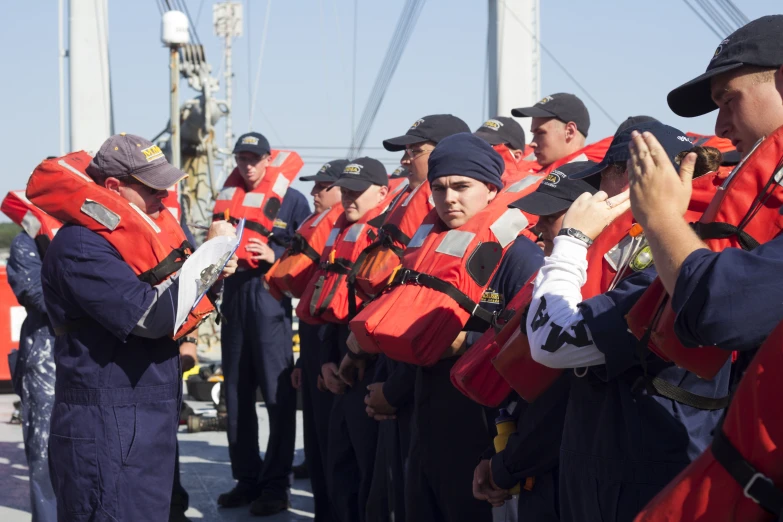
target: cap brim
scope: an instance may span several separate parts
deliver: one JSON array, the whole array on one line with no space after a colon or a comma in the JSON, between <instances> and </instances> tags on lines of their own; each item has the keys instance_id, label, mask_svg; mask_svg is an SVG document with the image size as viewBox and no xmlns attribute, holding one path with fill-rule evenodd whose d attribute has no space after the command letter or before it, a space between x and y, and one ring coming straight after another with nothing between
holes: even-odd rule
<instances>
[{"instance_id":1,"label":"cap brim","mask_svg":"<svg viewBox=\"0 0 783 522\"><path fill-rule=\"evenodd\" d=\"M352 191L363 192L369 188L373 183L369 181L365 180L344 177L339 179L328 188L330 189L336 187L343 187L347 189Z\"/></svg>"},{"instance_id":2,"label":"cap brim","mask_svg":"<svg viewBox=\"0 0 783 522\"><path fill-rule=\"evenodd\" d=\"M602 162L586 169L569 175L568 178L574 180L582 179L593 176L599 174L609 166L609 162Z\"/></svg>"},{"instance_id":3,"label":"cap brim","mask_svg":"<svg viewBox=\"0 0 783 522\"><path fill-rule=\"evenodd\" d=\"M394 152L402 151L409 145L420 143L428 140L422 137L407 134L383 141L383 146L387 151Z\"/></svg>"},{"instance_id":4,"label":"cap brim","mask_svg":"<svg viewBox=\"0 0 783 522\"><path fill-rule=\"evenodd\" d=\"M331 176L326 176L319 173L314 175L308 176L303 176L298 179L302 181L327 182L333 182L337 179Z\"/></svg>"},{"instance_id":5,"label":"cap brim","mask_svg":"<svg viewBox=\"0 0 783 522\"><path fill-rule=\"evenodd\" d=\"M509 208L516 208L533 215L538 216L546 216L559 213L568 209L573 202L559 198L540 192L534 192L526 196L509 204Z\"/></svg>"},{"instance_id":6,"label":"cap brim","mask_svg":"<svg viewBox=\"0 0 783 522\"><path fill-rule=\"evenodd\" d=\"M232 154L236 154L240 152L250 152L255 154L259 154L259 146L250 144L240 144L233 149ZM267 154L271 154L271 150L265 150L265 148L263 153Z\"/></svg>"},{"instance_id":7,"label":"cap brim","mask_svg":"<svg viewBox=\"0 0 783 522\"><path fill-rule=\"evenodd\" d=\"M167 162L153 168L138 173L132 174L132 177L148 187L158 190L165 190L170 188L180 181L188 176L187 174Z\"/></svg>"},{"instance_id":8,"label":"cap brim","mask_svg":"<svg viewBox=\"0 0 783 522\"><path fill-rule=\"evenodd\" d=\"M523 108L518 108L512 109L511 114L516 117L556 117L555 114L545 110L538 107L525 107Z\"/></svg>"},{"instance_id":9,"label":"cap brim","mask_svg":"<svg viewBox=\"0 0 783 522\"><path fill-rule=\"evenodd\" d=\"M478 130L472 134L482 139L491 145L498 145L507 143L507 141L495 131L484 131Z\"/></svg>"},{"instance_id":10,"label":"cap brim","mask_svg":"<svg viewBox=\"0 0 783 522\"><path fill-rule=\"evenodd\" d=\"M709 70L690 81L672 90L667 97L667 101L670 108L674 113L682 117L695 117L703 115L717 109L717 105L713 101L711 95L711 79L720 74L742 67L745 64L739 63L726 65Z\"/></svg>"}]
</instances>

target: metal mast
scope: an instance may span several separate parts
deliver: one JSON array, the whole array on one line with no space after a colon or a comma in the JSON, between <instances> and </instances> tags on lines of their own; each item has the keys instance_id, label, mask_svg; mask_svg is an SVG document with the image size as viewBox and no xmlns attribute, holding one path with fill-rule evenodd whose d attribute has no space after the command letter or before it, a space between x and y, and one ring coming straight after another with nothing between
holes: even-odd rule
<instances>
[{"instance_id":1,"label":"metal mast","mask_svg":"<svg viewBox=\"0 0 783 522\"><path fill-rule=\"evenodd\" d=\"M242 36L242 27L243 17L242 4L235 2L225 2L213 5L213 19L215 36L224 37L224 53L225 69L224 73L225 83L225 100L228 110L226 117L225 143L227 149L231 150L234 144L232 114L232 98L233 94L232 87L233 76L232 61L232 39ZM233 167L233 157L225 159L229 169Z\"/></svg>"}]
</instances>

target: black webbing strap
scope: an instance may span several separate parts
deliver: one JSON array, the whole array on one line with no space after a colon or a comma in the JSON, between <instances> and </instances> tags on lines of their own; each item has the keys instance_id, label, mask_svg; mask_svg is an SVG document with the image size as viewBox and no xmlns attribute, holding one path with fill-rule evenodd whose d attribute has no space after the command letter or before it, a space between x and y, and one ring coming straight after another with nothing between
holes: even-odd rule
<instances>
[{"instance_id":1,"label":"black webbing strap","mask_svg":"<svg viewBox=\"0 0 783 522\"><path fill-rule=\"evenodd\" d=\"M303 254L314 262L319 262L321 255L314 250L300 234L295 234L290 243L289 247L294 254Z\"/></svg>"},{"instance_id":2,"label":"black webbing strap","mask_svg":"<svg viewBox=\"0 0 783 522\"><path fill-rule=\"evenodd\" d=\"M349 275L354 264L350 261L346 259L342 258L337 258L332 262L326 262L321 264L320 269L321 269L327 272L331 272L336 273L342 275Z\"/></svg>"},{"instance_id":3,"label":"black webbing strap","mask_svg":"<svg viewBox=\"0 0 783 522\"><path fill-rule=\"evenodd\" d=\"M442 293L453 299L460 307L471 315L480 319L493 326L497 318L496 315L482 308L468 296L451 284L433 276L408 269L404 269L397 272L392 281L392 285L399 284L411 284L423 286Z\"/></svg>"},{"instance_id":4,"label":"black webbing strap","mask_svg":"<svg viewBox=\"0 0 783 522\"><path fill-rule=\"evenodd\" d=\"M760 243L748 233L741 229L728 223L717 222L707 223L701 223L697 222L691 224L695 232L702 239L724 239L736 236L740 245L743 250L750 251L758 247Z\"/></svg>"},{"instance_id":5,"label":"black webbing strap","mask_svg":"<svg viewBox=\"0 0 783 522\"><path fill-rule=\"evenodd\" d=\"M188 256L187 250L192 252L194 249L186 239L178 248L174 249L162 260L154 267L139 275L138 279L143 282L150 284L151 286L155 286L166 279L180 268Z\"/></svg>"},{"instance_id":6,"label":"black webbing strap","mask_svg":"<svg viewBox=\"0 0 783 522\"><path fill-rule=\"evenodd\" d=\"M255 221L249 220L246 219L245 224L245 228L255 232L265 237L268 237L272 235L272 232L263 225Z\"/></svg>"},{"instance_id":7,"label":"black webbing strap","mask_svg":"<svg viewBox=\"0 0 783 522\"><path fill-rule=\"evenodd\" d=\"M402 232L400 228L393 224L386 224L381 227L381 237L386 236L391 240L398 242L406 247L407 247L411 240L411 238Z\"/></svg>"},{"instance_id":8,"label":"black webbing strap","mask_svg":"<svg viewBox=\"0 0 783 522\"><path fill-rule=\"evenodd\" d=\"M783 492L777 488L771 479L761 473L750 463L742 455L728 439L720 426L715 432L711 448L713 456L742 488L745 496L758 504L766 511L778 517L778 521L783 519Z\"/></svg>"}]
</instances>

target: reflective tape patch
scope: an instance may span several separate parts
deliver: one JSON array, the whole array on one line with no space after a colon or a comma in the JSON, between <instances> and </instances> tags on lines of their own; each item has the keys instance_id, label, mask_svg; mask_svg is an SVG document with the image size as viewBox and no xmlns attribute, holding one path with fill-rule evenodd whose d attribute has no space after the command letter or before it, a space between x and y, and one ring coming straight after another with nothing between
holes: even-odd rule
<instances>
[{"instance_id":1,"label":"reflective tape patch","mask_svg":"<svg viewBox=\"0 0 783 522\"><path fill-rule=\"evenodd\" d=\"M627 261L630 255L631 249L633 248L634 238L627 234L622 240L608 251L604 256L604 258L614 271L617 271L620 264Z\"/></svg>"},{"instance_id":2,"label":"reflective tape patch","mask_svg":"<svg viewBox=\"0 0 783 522\"><path fill-rule=\"evenodd\" d=\"M422 185L420 185L414 189L403 201L404 202L400 205L403 207L407 207L411 200L417 192L418 192Z\"/></svg>"},{"instance_id":3,"label":"reflective tape patch","mask_svg":"<svg viewBox=\"0 0 783 522\"><path fill-rule=\"evenodd\" d=\"M110 230L114 230L120 222L120 216L111 211L100 203L92 200L86 199L80 209L82 213L96 220L96 221Z\"/></svg>"},{"instance_id":4,"label":"reflective tape patch","mask_svg":"<svg viewBox=\"0 0 783 522\"><path fill-rule=\"evenodd\" d=\"M407 188L409 181L408 179L404 179L396 188L394 188L391 192L392 195L396 194L403 190Z\"/></svg>"},{"instance_id":5,"label":"reflective tape patch","mask_svg":"<svg viewBox=\"0 0 783 522\"><path fill-rule=\"evenodd\" d=\"M32 204L28 198L27 199L25 191L13 191L14 193L19 199L28 204Z\"/></svg>"},{"instance_id":6,"label":"reflective tape patch","mask_svg":"<svg viewBox=\"0 0 783 522\"><path fill-rule=\"evenodd\" d=\"M237 187L226 187L221 190L216 199L217 200L228 200L228 201L232 200L237 189Z\"/></svg>"},{"instance_id":7,"label":"reflective tape patch","mask_svg":"<svg viewBox=\"0 0 783 522\"><path fill-rule=\"evenodd\" d=\"M276 194L282 199L285 195L287 191L290 184L289 180L280 174L275 182L272 191Z\"/></svg>"},{"instance_id":8,"label":"reflective tape patch","mask_svg":"<svg viewBox=\"0 0 783 522\"><path fill-rule=\"evenodd\" d=\"M521 231L525 229L529 224L528 220L519 209L508 209L489 227L503 248L514 241Z\"/></svg>"},{"instance_id":9,"label":"reflective tape patch","mask_svg":"<svg viewBox=\"0 0 783 522\"><path fill-rule=\"evenodd\" d=\"M475 233L464 231L454 230L450 230L441 241L435 252L460 258L464 256L467 249L476 235Z\"/></svg>"},{"instance_id":10,"label":"reflective tape patch","mask_svg":"<svg viewBox=\"0 0 783 522\"><path fill-rule=\"evenodd\" d=\"M506 189L507 192L512 193L518 193L534 184L540 180L543 176L529 175L513 184Z\"/></svg>"},{"instance_id":11,"label":"reflective tape patch","mask_svg":"<svg viewBox=\"0 0 783 522\"><path fill-rule=\"evenodd\" d=\"M270 165L270 166L274 167L278 167L282 165L287 159L291 153L288 151L279 151L278 153Z\"/></svg>"},{"instance_id":12,"label":"reflective tape patch","mask_svg":"<svg viewBox=\"0 0 783 522\"><path fill-rule=\"evenodd\" d=\"M35 238L38 234L41 228L41 223L35 215L29 210L28 210L23 218L21 222L22 227L25 231L31 238Z\"/></svg>"},{"instance_id":13,"label":"reflective tape patch","mask_svg":"<svg viewBox=\"0 0 783 522\"><path fill-rule=\"evenodd\" d=\"M166 207L168 211L172 214L175 219L175 220L179 221L179 209L176 207Z\"/></svg>"},{"instance_id":14,"label":"reflective tape patch","mask_svg":"<svg viewBox=\"0 0 783 522\"><path fill-rule=\"evenodd\" d=\"M340 228L333 228L330 232L330 233L325 244L326 247L330 247L334 245L334 243L340 232Z\"/></svg>"},{"instance_id":15,"label":"reflective tape patch","mask_svg":"<svg viewBox=\"0 0 783 522\"><path fill-rule=\"evenodd\" d=\"M357 223L352 225L346 234L343 240L350 243L355 243L359 238L365 226L365 224Z\"/></svg>"},{"instance_id":16,"label":"reflective tape patch","mask_svg":"<svg viewBox=\"0 0 783 522\"><path fill-rule=\"evenodd\" d=\"M156 233L160 233L161 229L157 225L149 216L133 203L128 203L147 223Z\"/></svg>"},{"instance_id":17,"label":"reflective tape patch","mask_svg":"<svg viewBox=\"0 0 783 522\"><path fill-rule=\"evenodd\" d=\"M246 193L243 199L242 206L246 207L255 208L261 208L265 198L265 194L261 193Z\"/></svg>"},{"instance_id":18,"label":"reflective tape patch","mask_svg":"<svg viewBox=\"0 0 783 522\"><path fill-rule=\"evenodd\" d=\"M568 163L570 163L588 161L589 159L583 152L576 157L571 159Z\"/></svg>"},{"instance_id":19,"label":"reflective tape patch","mask_svg":"<svg viewBox=\"0 0 783 522\"><path fill-rule=\"evenodd\" d=\"M433 228L434 224L422 224L418 229L412 238L407 247L408 248L416 248L421 247L425 239Z\"/></svg>"},{"instance_id":20,"label":"reflective tape patch","mask_svg":"<svg viewBox=\"0 0 783 522\"><path fill-rule=\"evenodd\" d=\"M309 227L314 228L319 225L322 220L328 215L331 209L327 209L327 210L322 211L318 216L312 223Z\"/></svg>"},{"instance_id":21,"label":"reflective tape patch","mask_svg":"<svg viewBox=\"0 0 783 522\"><path fill-rule=\"evenodd\" d=\"M59 232L60 228L54 228L56 229L52 229L52 235L53 237Z\"/></svg>"},{"instance_id":22,"label":"reflective tape patch","mask_svg":"<svg viewBox=\"0 0 783 522\"><path fill-rule=\"evenodd\" d=\"M58 161L58 165L65 168L83 179L88 182L94 182L87 174L83 173L62 159Z\"/></svg>"}]
</instances>

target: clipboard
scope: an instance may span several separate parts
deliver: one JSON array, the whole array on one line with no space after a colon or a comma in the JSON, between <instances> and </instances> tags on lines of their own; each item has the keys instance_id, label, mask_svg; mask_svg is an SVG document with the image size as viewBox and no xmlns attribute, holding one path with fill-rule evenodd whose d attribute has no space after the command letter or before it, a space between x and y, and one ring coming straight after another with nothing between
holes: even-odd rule
<instances>
[{"instance_id":1,"label":"clipboard","mask_svg":"<svg viewBox=\"0 0 783 522\"><path fill-rule=\"evenodd\" d=\"M198 283L198 287L197 291L198 295L190 311L194 311L207 292L220 276L227 263L235 253L241 243L246 221L246 218L241 218L236 227L236 243L232 249L224 254L216 263L210 265L202 271Z\"/></svg>"}]
</instances>

